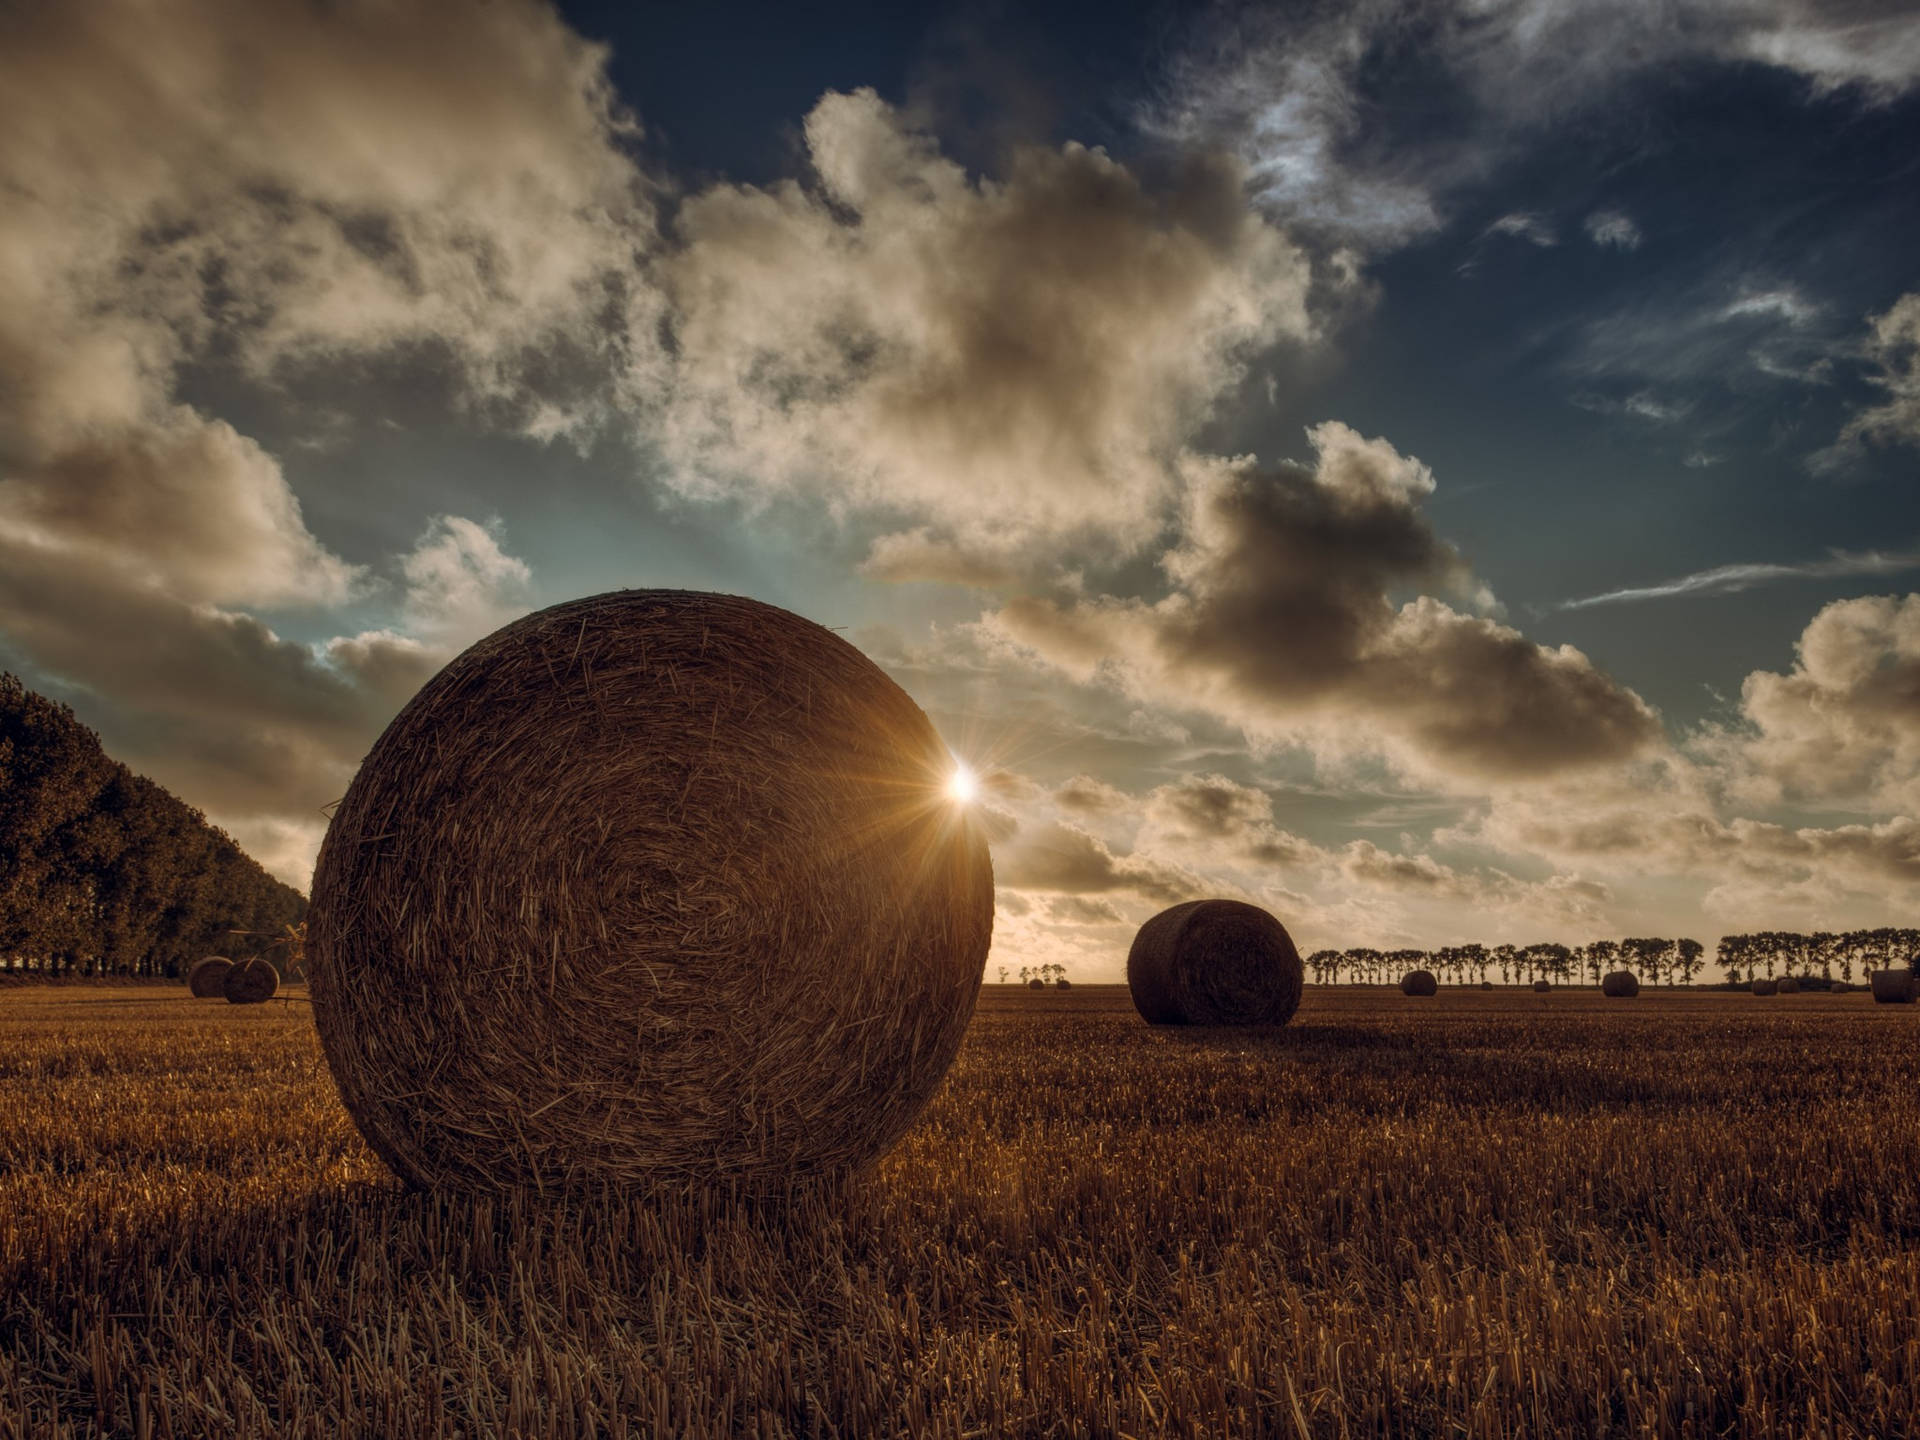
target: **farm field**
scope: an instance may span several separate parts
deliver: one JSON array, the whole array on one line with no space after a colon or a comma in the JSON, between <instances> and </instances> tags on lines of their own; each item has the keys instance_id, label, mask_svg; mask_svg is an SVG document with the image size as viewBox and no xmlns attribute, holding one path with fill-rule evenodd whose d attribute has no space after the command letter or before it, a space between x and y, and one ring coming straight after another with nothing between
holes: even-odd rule
<instances>
[{"instance_id":1,"label":"farm field","mask_svg":"<svg viewBox=\"0 0 1920 1440\"><path fill-rule=\"evenodd\" d=\"M334 1095L303 1003L229 1008L166 988L0 989L0 1437L377 1436L1906 1436L1920 1424L1920 1007L1876 1007L1863 995L1655 994L1608 1002L1593 992L1455 991L1413 1001L1385 989L1310 989L1295 1023L1276 1035L1148 1030L1116 986L1035 992L988 987L958 1063L922 1124L868 1175L779 1202L702 1197L573 1201L438 1198L401 1192L363 1146Z\"/></svg>"}]
</instances>

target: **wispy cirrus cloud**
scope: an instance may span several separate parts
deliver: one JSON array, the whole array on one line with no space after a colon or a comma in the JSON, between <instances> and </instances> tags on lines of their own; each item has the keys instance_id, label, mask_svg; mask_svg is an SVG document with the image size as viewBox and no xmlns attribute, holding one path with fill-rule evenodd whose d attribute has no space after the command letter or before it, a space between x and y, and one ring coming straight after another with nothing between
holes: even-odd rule
<instances>
[{"instance_id":1,"label":"wispy cirrus cloud","mask_svg":"<svg viewBox=\"0 0 1920 1440\"><path fill-rule=\"evenodd\" d=\"M1791 580L1899 574L1920 567L1920 550L1845 552L1835 550L1824 559L1794 563L1741 563L1716 567L1647 586L1622 588L1560 602L1543 608L1539 613L1560 612L1686 596L1740 592L1758 586Z\"/></svg>"}]
</instances>

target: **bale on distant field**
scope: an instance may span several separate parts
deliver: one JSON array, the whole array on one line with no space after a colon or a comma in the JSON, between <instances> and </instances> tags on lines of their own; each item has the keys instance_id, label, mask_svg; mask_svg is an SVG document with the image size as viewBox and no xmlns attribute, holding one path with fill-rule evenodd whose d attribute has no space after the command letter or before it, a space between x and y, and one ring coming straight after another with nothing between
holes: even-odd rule
<instances>
[{"instance_id":1,"label":"bale on distant field","mask_svg":"<svg viewBox=\"0 0 1920 1440\"><path fill-rule=\"evenodd\" d=\"M1797 978L1790 976L1779 978L1777 985L1777 993L1781 995L1791 995L1800 993L1801 987Z\"/></svg>"},{"instance_id":2,"label":"bale on distant field","mask_svg":"<svg viewBox=\"0 0 1920 1440\"><path fill-rule=\"evenodd\" d=\"M372 1148L414 1185L583 1191L716 1182L764 1191L867 1163L892 1145L923 1111L955 1055L977 1000L991 934L994 886L983 827L950 789L955 762L924 713L880 668L833 632L788 612L740 597L644 589L589 597L530 615L475 644L426 684L377 741L331 821L314 876L307 951L317 1029L345 1104Z\"/></svg>"},{"instance_id":3,"label":"bale on distant field","mask_svg":"<svg viewBox=\"0 0 1920 1440\"><path fill-rule=\"evenodd\" d=\"M1070 990L1072 987L1070 980L1064 977L1061 977L1056 980L1055 985L1058 990Z\"/></svg>"},{"instance_id":4,"label":"bale on distant field","mask_svg":"<svg viewBox=\"0 0 1920 1440\"><path fill-rule=\"evenodd\" d=\"M1495 989L1494 984L1490 981L1482 981L1479 988L1483 991L1491 991Z\"/></svg>"},{"instance_id":5,"label":"bale on distant field","mask_svg":"<svg viewBox=\"0 0 1920 1440\"><path fill-rule=\"evenodd\" d=\"M234 963L228 957L209 955L195 962L188 971L187 982L190 995L197 998L220 998L224 993L224 982Z\"/></svg>"},{"instance_id":6,"label":"bale on distant field","mask_svg":"<svg viewBox=\"0 0 1920 1440\"><path fill-rule=\"evenodd\" d=\"M1552 987L1550 982L1544 979L1540 979L1533 982L1532 989L1535 993L1547 993L1551 991Z\"/></svg>"},{"instance_id":7,"label":"bale on distant field","mask_svg":"<svg viewBox=\"0 0 1920 1440\"><path fill-rule=\"evenodd\" d=\"M1641 986L1636 975L1629 971L1616 971L1608 974L1602 979L1602 996L1613 998L1632 998L1638 995Z\"/></svg>"},{"instance_id":8,"label":"bale on distant field","mask_svg":"<svg viewBox=\"0 0 1920 1440\"><path fill-rule=\"evenodd\" d=\"M225 972L222 983L222 992L229 1003L236 1004L264 1003L276 994L279 982L277 970L271 963L261 957L252 957L236 962Z\"/></svg>"},{"instance_id":9,"label":"bale on distant field","mask_svg":"<svg viewBox=\"0 0 1920 1440\"><path fill-rule=\"evenodd\" d=\"M1751 992L1757 996L1773 996L1780 992L1781 984L1775 979L1764 977L1756 977L1751 983Z\"/></svg>"},{"instance_id":10,"label":"bale on distant field","mask_svg":"<svg viewBox=\"0 0 1920 1440\"><path fill-rule=\"evenodd\" d=\"M1128 986L1137 1011L1150 1025L1284 1026L1299 1006L1304 982L1303 963L1287 931L1273 915L1255 905L1213 898L1178 904L1149 919L1135 936L1127 961Z\"/></svg>"},{"instance_id":11,"label":"bale on distant field","mask_svg":"<svg viewBox=\"0 0 1920 1440\"><path fill-rule=\"evenodd\" d=\"M1409 972L1400 981L1400 989L1403 996L1422 997L1429 997L1437 994L1438 986L1437 978L1429 971L1423 969Z\"/></svg>"},{"instance_id":12,"label":"bale on distant field","mask_svg":"<svg viewBox=\"0 0 1920 1440\"><path fill-rule=\"evenodd\" d=\"M1904 968L1872 972L1869 983L1872 997L1876 1003L1913 1003L1916 998L1916 981L1911 971Z\"/></svg>"},{"instance_id":13,"label":"bale on distant field","mask_svg":"<svg viewBox=\"0 0 1920 1440\"><path fill-rule=\"evenodd\" d=\"M1045 983L1042 979L1034 978L1027 981L1027 987L1031 989L1045 989Z\"/></svg>"},{"instance_id":14,"label":"bale on distant field","mask_svg":"<svg viewBox=\"0 0 1920 1440\"><path fill-rule=\"evenodd\" d=\"M1849 993L1853 987L1849 982L1836 980L1831 982L1828 988L1831 994Z\"/></svg>"}]
</instances>

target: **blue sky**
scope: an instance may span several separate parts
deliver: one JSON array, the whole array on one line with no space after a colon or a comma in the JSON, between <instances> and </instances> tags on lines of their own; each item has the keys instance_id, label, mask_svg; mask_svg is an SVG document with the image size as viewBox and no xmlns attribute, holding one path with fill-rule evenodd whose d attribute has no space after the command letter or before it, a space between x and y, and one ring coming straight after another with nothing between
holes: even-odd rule
<instances>
[{"instance_id":1,"label":"blue sky","mask_svg":"<svg viewBox=\"0 0 1920 1440\"><path fill-rule=\"evenodd\" d=\"M263 4L12 14L0 21L0 82L19 121L0 142L0 293L0 655L298 884L358 757L415 686L463 645L526 608L625 585L745 592L839 627L890 669L988 778L1001 897L997 955L1111 979L1137 922L1168 901L1219 892L1269 904L1307 945L1391 945L1902 923L1920 893L1920 249L1920 22L1906 5L1550 0L1253 7L786 8Z\"/></svg>"}]
</instances>

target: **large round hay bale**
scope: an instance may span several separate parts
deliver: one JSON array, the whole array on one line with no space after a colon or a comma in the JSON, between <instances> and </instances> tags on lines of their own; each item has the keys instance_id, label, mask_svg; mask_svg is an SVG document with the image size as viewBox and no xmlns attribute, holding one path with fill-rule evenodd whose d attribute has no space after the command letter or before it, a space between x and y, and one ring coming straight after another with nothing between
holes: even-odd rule
<instances>
[{"instance_id":1,"label":"large round hay bale","mask_svg":"<svg viewBox=\"0 0 1920 1440\"><path fill-rule=\"evenodd\" d=\"M570 602L527 617L478 642L428 683L378 739L334 816L317 863L307 932L315 1024L344 1101L372 1148L415 1185L590 1190L713 1182L770 1190L873 1160L914 1122L944 1077L974 1009L992 931L993 879L982 827L948 791L955 762L918 705L861 652L822 626L746 598L676 591L626 591Z\"/></svg>"},{"instance_id":2,"label":"large round hay bale","mask_svg":"<svg viewBox=\"0 0 1920 1440\"><path fill-rule=\"evenodd\" d=\"M1757 996L1773 996L1780 992L1781 983L1773 978L1757 977L1751 981L1751 992Z\"/></svg>"},{"instance_id":3,"label":"large round hay bale","mask_svg":"<svg viewBox=\"0 0 1920 1440\"><path fill-rule=\"evenodd\" d=\"M1188 901L1153 916L1139 930L1128 953L1127 976L1131 996L1140 1016L1153 1025L1283 1026L1298 1008L1304 984L1303 964L1290 936L1275 916L1256 906L1230 899Z\"/></svg>"},{"instance_id":4,"label":"large round hay bale","mask_svg":"<svg viewBox=\"0 0 1920 1440\"><path fill-rule=\"evenodd\" d=\"M1831 982L1828 988L1830 994L1842 994L1850 992L1853 987L1848 981L1837 980Z\"/></svg>"},{"instance_id":5,"label":"large round hay bale","mask_svg":"<svg viewBox=\"0 0 1920 1440\"><path fill-rule=\"evenodd\" d=\"M1031 989L1038 990L1045 988L1045 981L1039 978L1032 978L1027 983L1027 987Z\"/></svg>"},{"instance_id":6,"label":"large round hay bale","mask_svg":"<svg viewBox=\"0 0 1920 1440\"><path fill-rule=\"evenodd\" d=\"M271 963L261 957L251 957L232 964L223 977L222 992L230 1004L262 1004L273 997L278 989L279 977L276 969Z\"/></svg>"},{"instance_id":7,"label":"large round hay bale","mask_svg":"<svg viewBox=\"0 0 1920 1440\"><path fill-rule=\"evenodd\" d=\"M1055 981L1055 987L1060 990L1070 990L1072 987L1070 980L1063 976L1059 978Z\"/></svg>"},{"instance_id":8,"label":"large round hay bale","mask_svg":"<svg viewBox=\"0 0 1920 1440\"><path fill-rule=\"evenodd\" d=\"M1403 996L1420 997L1430 997L1436 995L1438 990L1437 978L1429 971L1422 969L1412 971L1404 975L1400 983L1400 989Z\"/></svg>"},{"instance_id":9,"label":"large round hay bale","mask_svg":"<svg viewBox=\"0 0 1920 1440\"><path fill-rule=\"evenodd\" d=\"M1798 978L1791 976L1787 976L1779 979L1777 983L1777 993L1781 995L1791 995L1798 994L1801 988Z\"/></svg>"},{"instance_id":10,"label":"large round hay bale","mask_svg":"<svg viewBox=\"0 0 1920 1440\"><path fill-rule=\"evenodd\" d=\"M225 956L209 955L195 962L188 971L187 982L190 994L197 998L220 998L224 993L224 982L233 965L232 960Z\"/></svg>"},{"instance_id":11,"label":"large round hay bale","mask_svg":"<svg viewBox=\"0 0 1920 1440\"><path fill-rule=\"evenodd\" d=\"M1869 983L1872 997L1876 1003L1914 1003L1916 996L1916 981L1911 971L1904 968L1872 972Z\"/></svg>"},{"instance_id":12,"label":"large round hay bale","mask_svg":"<svg viewBox=\"0 0 1920 1440\"><path fill-rule=\"evenodd\" d=\"M1611 998L1632 998L1638 995L1641 985L1636 975L1629 971L1615 971L1606 975L1602 982L1602 995Z\"/></svg>"},{"instance_id":13,"label":"large round hay bale","mask_svg":"<svg viewBox=\"0 0 1920 1440\"><path fill-rule=\"evenodd\" d=\"M1532 987L1533 993L1547 993L1551 991L1552 987L1550 982L1544 979L1534 980Z\"/></svg>"}]
</instances>

